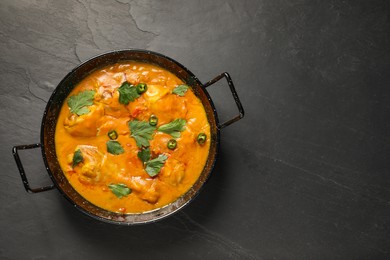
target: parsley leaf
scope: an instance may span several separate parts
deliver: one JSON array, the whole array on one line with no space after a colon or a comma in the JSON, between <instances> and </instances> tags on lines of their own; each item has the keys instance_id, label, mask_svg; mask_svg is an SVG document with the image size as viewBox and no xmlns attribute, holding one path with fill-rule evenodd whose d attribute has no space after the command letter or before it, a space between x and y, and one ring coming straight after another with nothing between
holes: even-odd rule
<instances>
[{"instance_id":1,"label":"parsley leaf","mask_svg":"<svg viewBox=\"0 0 390 260\"><path fill-rule=\"evenodd\" d=\"M137 154L139 159L143 162L146 162L150 160L151 155L150 150L149 148L145 148L138 152L138 154Z\"/></svg>"},{"instance_id":2,"label":"parsley leaf","mask_svg":"<svg viewBox=\"0 0 390 260\"><path fill-rule=\"evenodd\" d=\"M91 90L86 90L81 92L80 92L76 95L74 95L69 98L67 102L70 109L70 112L74 113L80 116L81 115L89 113L90 111L87 107L87 106L91 106L93 104L93 100L95 93L95 91Z\"/></svg>"},{"instance_id":3,"label":"parsley leaf","mask_svg":"<svg viewBox=\"0 0 390 260\"><path fill-rule=\"evenodd\" d=\"M137 91L136 87L130 84L130 83L126 81L118 88L119 96L119 103L127 105L129 102L133 102L136 98L140 97L140 94L137 93Z\"/></svg>"},{"instance_id":4,"label":"parsley leaf","mask_svg":"<svg viewBox=\"0 0 390 260\"><path fill-rule=\"evenodd\" d=\"M118 184L112 184L108 185L108 186L113 193L119 198L121 198L128 195L132 192L132 190L124 184L120 184L122 183Z\"/></svg>"},{"instance_id":5,"label":"parsley leaf","mask_svg":"<svg viewBox=\"0 0 390 260\"><path fill-rule=\"evenodd\" d=\"M159 131L169 134L173 137L175 138L179 138L181 134L179 133L185 130L186 120L184 119L176 119L167 124L165 124L159 127L158 130Z\"/></svg>"},{"instance_id":6,"label":"parsley leaf","mask_svg":"<svg viewBox=\"0 0 390 260\"><path fill-rule=\"evenodd\" d=\"M176 94L180 96L184 96L187 91L189 87L186 85L180 85L176 87L175 87L172 92L172 93Z\"/></svg>"},{"instance_id":7,"label":"parsley leaf","mask_svg":"<svg viewBox=\"0 0 390 260\"><path fill-rule=\"evenodd\" d=\"M110 140L111 141L107 141L106 145L107 147L107 151L112 154L114 155L118 155L124 153L124 150L120 143L118 141Z\"/></svg>"},{"instance_id":8,"label":"parsley leaf","mask_svg":"<svg viewBox=\"0 0 390 260\"><path fill-rule=\"evenodd\" d=\"M165 162L168 158L168 156L164 155L159 155L157 158L150 160L145 163L146 167L145 169L149 176L152 177L156 176L160 171L163 166L164 166Z\"/></svg>"},{"instance_id":9,"label":"parsley leaf","mask_svg":"<svg viewBox=\"0 0 390 260\"><path fill-rule=\"evenodd\" d=\"M149 147L149 140L151 140L153 134L156 129L156 127L155 126L151 126L148 121L142 121L134 120L129 122L129 126L131 133L131 135L135 140L138 147Z\"/></svg>"},{"instance_id":10,"label":"parsley leaf","mask_svg":"<svg viewBox=\"0 0 390 260\"><path fill-rule=\"evenodd\" d=\"M80 149L76 150L73 156L72 165L73 168L79 164L79 163L83 161L83 157Z\"/></svg>"}]
</instances>

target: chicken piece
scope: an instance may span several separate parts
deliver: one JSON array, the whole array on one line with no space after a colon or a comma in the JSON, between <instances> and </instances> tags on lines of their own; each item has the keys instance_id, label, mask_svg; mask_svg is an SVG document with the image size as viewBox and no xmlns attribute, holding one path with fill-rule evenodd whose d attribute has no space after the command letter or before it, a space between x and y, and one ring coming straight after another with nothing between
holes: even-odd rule
<instances>
[{"instance_id":1,"label":"chicken piece","mask_svg":"<svg viewBox=\"0 0 390 260\"><path fill-rule=\"evenodd\" d=\"M112 72L113 67L112 67L105 70L104 70L100 73L97 76L98 86L103 86L101 85L110 86L116 87L122 85L120 84L126 80L125 74L122 72Z\"/></svg>"},{"instance_id":2,"label":"chicken piece","mask_svg":"<svg viewBox=\"0 0 390 260\"><path fill-rule=\"evenodd\" d=\"M153 179L149 178L146 179L139 176L135 177L133 177L130 181L132 190L137 193L138 193L139 198L152 204L156 203L159 199L160 197L160 193L158 192L157 185L157 179Z\"/></svg>"},{"instance_id":3,"label":"chicken piece","mask_svg":"<svg viewBox=\"0 0 390 260\"><path fill-rule=\"evenodd\" d=\"M109 116L103 116L99 121L99 126L97 135L100 136L105 135L103 136L107 135L109 131L114 130L116 131L118 135L127 135L129 134L129 130L127 122L129 120L126 118L117 118Z\"/></svg>"},{"instance_id":4,"label":"chicken piece","mask_svg":"<svg viewBox=\"0 0 390 260\"><path fill-rule=\"evenodd\" d=\"M88 184L98 183L102 180L101 167L105 160L106 159L104 155L98 151L97 147L88 145L78 145L75 150L80 150L82 157L82 162L74 170L79 174L79 178L80 182Z\"/></svg>"},{"instance_id":5,"label":"chicken piece","mask_svg":"<svg viewBox=\"0 0 390 260\"><path fill-rule=\"evenodd\" d=\"M151 113L147 108L145 99L141 96L134 101L129 103L127 107L128 110L130 114L131 118L136 118L139 120L148 120Z\"/></svg>"},{"instance_id":6,"label":"chicken piece","mask_svg":"<svg viewBox=\"0 0 390 260\"><path fill-rule=\"evenodd\" d=\"M161 180L168 184L172 186L176 186L180 184L182 181L185 175L185 164L175 159L171 159L166 162L166 163L162 171L161 170L160 176Z\"/></svg>"},{"instance_id":7,"label":"chicken piece","mask_svg":"<svg viewBox=\"0 0 390 260\"><path fill-rule=\"evenodd\" d=\"M130 69L129 69L127 70L126 70L124 74L125 74L125 77L126 81L131 83L132 84L136 84L140 82L140 73L138 73Z\"/></svg>"},{"instance_id":8,"label":"chicken piece","mask_svg":"<svg viewBox=\"0 0 390 260\"><path fill-rule=\"evenodd\" d=\"M119 102L119 93L117 89L119 88L121 84L117 84L115 85L103 85L97 88L97 92L96 96L95 101L103 104L104 108L104 114L110 116L117 118L124 117L128 117L129 113L125 105L120 103Z\"/></svg>"},{"instance_id":9,"label":"chicken piece","mask_svg":"<svg viewBox=\"0 0 390 260\"><path fill-rule=\"evenodd\" d=\"M79 116L75 114L71 113L68 117L66 117L63 124L68 133L73 136L78 137L92 137L96 136L98 130L98 126L99 122L98 121L104 114L104 110L102 104L95 104L87 108L91 111L87 114L81 115Z\"/></svg>"},{"instance_id":10,"label":"chicken piece","mask_svg":"<svg viewBox=\"0 0 390 260\"><path fill-rule=\"evenodd\" d=\"M187 109L186 101L176 95L166 95L161 98L156 101L157 102L151 103L149 105L149 109L159 118L159 122L160 124L164 124L168 123L173 120L179 118L185 118L188 110Z\"/></svg>"},{"instance_id":11,"label":"chicken piece","mask_svg":"<svg viewBox=\"0 0 390 260\"><path fill-rule=\"evenodd\" d=\"M153 103L167 95L170 91L169 92L169 88L166 87L161 85L152 84L148 84L148 88L147 92L144 93L145 98L148 102Z\"/></svg>"}]
</instances>

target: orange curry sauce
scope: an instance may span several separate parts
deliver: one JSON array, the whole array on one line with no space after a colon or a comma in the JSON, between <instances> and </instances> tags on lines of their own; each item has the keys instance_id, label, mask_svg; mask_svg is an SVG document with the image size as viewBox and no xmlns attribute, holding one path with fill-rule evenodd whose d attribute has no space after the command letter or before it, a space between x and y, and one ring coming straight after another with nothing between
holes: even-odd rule
<instances>
[{"instance_id":1,"label":"orange curry sauce","mask_svg":"<svg viewBox=\"0 0 390 260\"><path fill-rule=\"evenodd\" d=\"M58 160L65 175L77 192L90 202L102 208L113 212L128 213L140 213L162 207L174 201L190 189L201 173L207 160L210 144L210 128L203 105L190 88L181 96L171 92L178 86L184 83L173 74L157 66L145 63L135 62L128 62L109 66L94 72L88 76L74 88L61 109L56 127L55 142ZM129 122L136 120L147 122L152 114L158 117L158 122L149 145L151 159L156 158L160 155L165 155L167 159L156 176L152 177L145 171L145 163L138 157L138 153L146 147L138 147L129 127ZM94 90L93 105L86 106L87 113L80 115L72 113L67 102L71 96L74 96L86 90ZM126 105L119 102L119 93L118 89L125 81L133 85L140 83L147 83L147 91L143 93L133 101ZM184 119L186 123L184 130L180 132L180 137L174 138L170 134L161 132L156 129L160 126L169 123L176 119ZM119 142L124 152L117 155L107 152L107 143L110 139L107 133L113 130L117 131L118 137L115 141ZM130 194L122 197L118 196L108 187L112 184L123 184L131 190ZM205 133L207 137L206 142L202 145L197 142L198 133ZM74 158L76 150L81 151L82 161L75 165ZM175 139L177 143L175 150L168 149L167 144L171 139Z\"/></svg>"}]
</instances>

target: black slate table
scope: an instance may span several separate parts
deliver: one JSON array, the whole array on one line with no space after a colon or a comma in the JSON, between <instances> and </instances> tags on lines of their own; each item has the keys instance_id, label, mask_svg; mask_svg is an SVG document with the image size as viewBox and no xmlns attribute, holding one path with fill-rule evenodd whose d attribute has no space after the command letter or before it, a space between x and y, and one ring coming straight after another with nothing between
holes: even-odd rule
<instances>
[{"instance_id":1,"label":"black slate table","mask_svg":"<svg viewBox=\"0 0 390 260\"><path fill-rule=\"evenodd\" d=\"M0 5L0 132L1 136L0 217L0 259L390 259L390 14L390 1L149 1L91 1L1 0ZM24 189L11 150L14 145L39 143L41 118L50 95L62 78L78 64L98 54L123 48L139 48L159 52L177 60L188 68L204 83L225 70L231 74L246 112L245 118L221 130L221 147L219 157L211 178L198 197L180 212L159 222L142 226L124 227L98 222L79 212L55 190L37 194L27 194ZM30 182L37 187L51 183L44 166L40 150L20 152ZM222 120L235 116L237 111L227 86L223 84L209 89Z\"/></svg>"}]
</instances>

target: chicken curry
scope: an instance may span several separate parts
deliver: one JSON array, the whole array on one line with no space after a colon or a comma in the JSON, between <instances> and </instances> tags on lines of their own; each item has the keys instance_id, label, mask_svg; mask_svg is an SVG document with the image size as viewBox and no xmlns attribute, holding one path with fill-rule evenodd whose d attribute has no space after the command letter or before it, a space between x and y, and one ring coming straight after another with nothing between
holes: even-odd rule
<instances>
[{"instance_id":1,"label":"chicken curry","mask_svg":"<svg viewBox=\"0 0 390 260\"><path fill-rule=\"evenodd\" d=\"M91 73L72 90L61 109L57 123L55 137L56 154L62 170L74 189L88 201L106 210L121 213L141 213L162 207L174 201L189 190L199 177L205 165L208 156L210 144L210 126L203 106L190 87L169 71L148 63L129 61L108 66Z\"/></svg>"}]
</instances>

